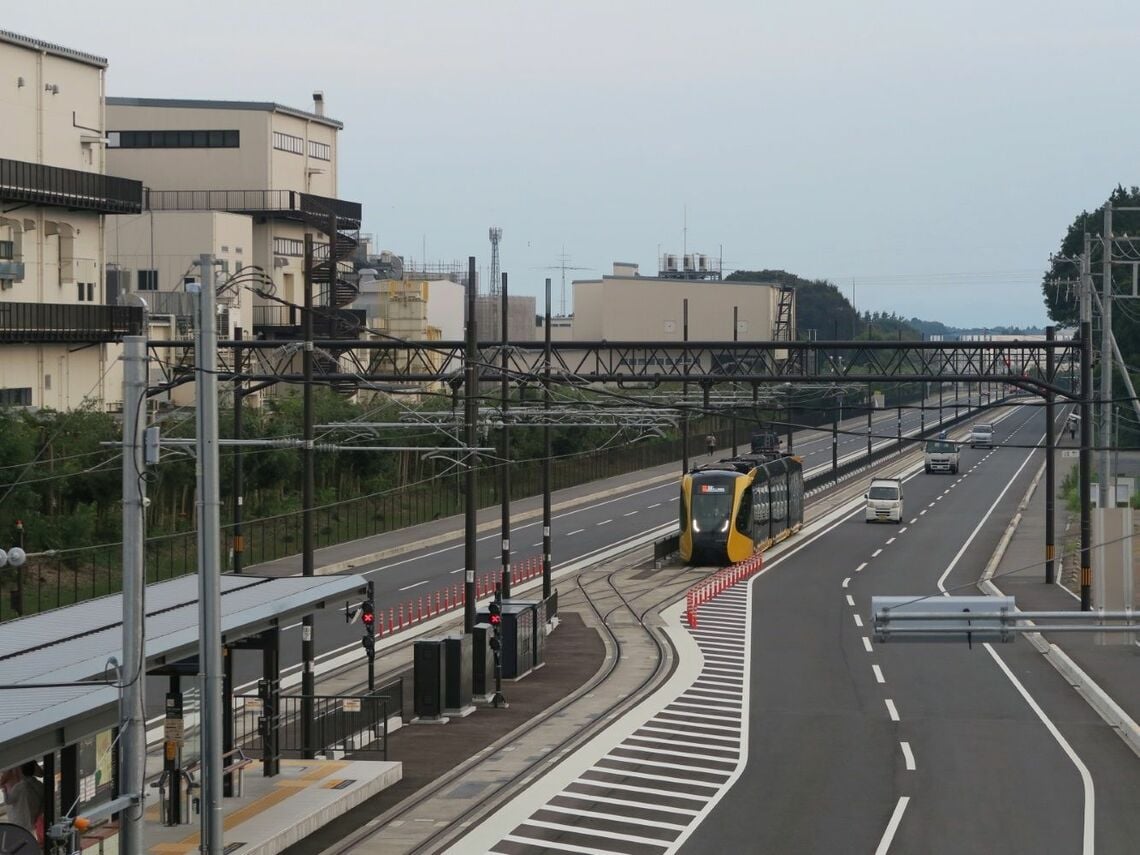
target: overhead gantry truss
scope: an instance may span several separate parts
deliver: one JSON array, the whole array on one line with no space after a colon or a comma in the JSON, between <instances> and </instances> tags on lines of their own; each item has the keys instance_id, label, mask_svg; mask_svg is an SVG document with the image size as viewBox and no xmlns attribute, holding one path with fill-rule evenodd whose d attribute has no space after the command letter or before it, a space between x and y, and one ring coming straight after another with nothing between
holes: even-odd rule
<instances>
[{"instance_id":1,"label":"overhead gantry truss","mask_svg":"<svg viewBox=\"0 0 1140 855\"><path fill-rule=\"evenodd\" d=\"M1079 340L1033 341L924 342L559 342L551 345L550 379L553 383L579 385L595 383L695 383L714 386L721 383L852 383L937 381L950 382L1005 382L1036 392L1052 391L1065 398L1080 399L1074 384L1057 385L1056 376L1070 374L1070 367L1079 363ZM313 341L315 351L328 357L317 359L314 380L327 383L392 384L443 383L456 387L463 381L464 343L341 339ZM301 382L299 342L245 340L218 342L220 380L234 380L237 373L246 382ZM507 344L507 375L516 383L540 384L544 376L544 354L542 342L516 342ZM500 380L503 345L481 342L477 362L482 383ZM180 357L158 359L170 369L167 387L192 380L192 367ZM192 348L192 341L153 341L152 350ZM1053 350L1054 378L1046 378L1047 351ZM243 355L241 368L235 371L232 356L238 347Z\"/></svg>"}]
</instances>

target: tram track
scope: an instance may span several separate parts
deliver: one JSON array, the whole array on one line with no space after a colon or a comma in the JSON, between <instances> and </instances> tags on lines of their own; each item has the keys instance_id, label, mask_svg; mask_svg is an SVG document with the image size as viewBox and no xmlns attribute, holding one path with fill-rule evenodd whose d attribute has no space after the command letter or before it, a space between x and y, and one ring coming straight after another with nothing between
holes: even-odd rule
<instances>
[{"instance_id":1,"label":"tram track","mask_svg":"<svg viewBox=\"0 0 1140 855\"><path fill-rule=\"evenodd\" d=\"M492 753L512 744L524 734L534 734L546 724L581 711L590 721L545 747L543 752L509 779L490 786L483 797L448 817L444 828L426 829L413 848L417 852L443 852L473 823L492 812L523 787L527 787L552 768L550 758L563 756L590 740L654 690L671 673L674 662L672 648L651 618L662 606L680 597L698 572L686 567L663 577L661 571L647 572L644 567L630 568L627 560L621 568L587 568L575 576L572 596L563 597L562 609L589 612L591 623L603 638L607 654L602 666L586 683L497 741L490 749ZM384 833L384 827L403 819L406 828L413 814L488 757L486 753L474 755L372 822L323 851L327 855L369 850L368 839ZM650 655L626 656L635 645L642 645Z\"/></svg>"}]
</instances>

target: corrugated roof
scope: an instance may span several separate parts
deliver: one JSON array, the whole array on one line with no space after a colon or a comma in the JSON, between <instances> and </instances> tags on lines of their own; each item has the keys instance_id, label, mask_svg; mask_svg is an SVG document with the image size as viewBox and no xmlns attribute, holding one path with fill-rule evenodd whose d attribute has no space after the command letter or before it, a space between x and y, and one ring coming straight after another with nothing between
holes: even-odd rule
<instances>
[{"instance_id":1,"label":"corrugated roof","mask_svg":"<svg viewBox=\"0 0 1140 855\"><path fill-rule=\"evenodd\" d=\"M165 108L200 109L216 109L277 112L320 123L338 129L343 129L343 123L330 117L272 102L248 101L235 101L204 99L174 99L123 97L106 97L107 106L131 106Z\"/></svg>"},{"instance_id":2,"label":"corrugated roof","mask_svg":"<svg viewBox=\"0 0 1140 855\"><path fill-rule=\"evenodd\" d=\"M0 682L7 684L82 681L101 677L111 656L122 663L121 595L116 595L0 624ZM41 689L31 685L26 689L0 690L0 767L8 767L101 730L114 720L118 694L115 689L100 685ZM360 576L336 576L271 578L223 575L221 627L224 641L232 642L309 612L329 601L345 598L362 590L366 583ZM146 656L148 668L194 656L198 648L197 576L189 576L147 586Z\"/></svg>"},{"instance_id":3,"label":"corrugated roof","mask_svg":"<svg viewBox=\"0 0 1140 855\"><path fill-rule=\"evenodd\" d=\"M71 49L58 45L4 30L0 30L0 40L23 47L91 65L100 68L107 68L108 60L102 57Z\"/></svg>"}]
</instances>

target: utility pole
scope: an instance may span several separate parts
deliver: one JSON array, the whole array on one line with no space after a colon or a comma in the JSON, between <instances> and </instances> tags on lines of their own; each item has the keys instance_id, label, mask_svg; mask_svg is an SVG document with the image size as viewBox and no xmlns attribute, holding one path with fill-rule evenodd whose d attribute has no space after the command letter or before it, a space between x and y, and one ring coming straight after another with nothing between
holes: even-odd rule
<instances>
[{"instance_id":1,"label":"utility pole","mask_svg":"<svg viewBox=\"0 0 1140 855\"><path fill-rule=\"evenodd\" d=\"M199 622L200 631L199 660L202 700L201 737L201 810L200 851L205 855L222 855L224 844L222 805L223 793L222 723L223 671L221 644L219 449L218 434L216 325L214 259L209 253L200 256L199 312L195 348L197 369L196 432L198 496Z\"/></svg>"},{"instance_id":2,"label":"utility pole","mask_svg":"<svg viewBox=\"0 0 1140 855\"><path fill-rule=\"evenodd\" d=\"M544 359L543 381L544 393L543 397L545 416L543 430L544 454L543 465L543 600L548 601L552 594L551 563L551 533L552 445L550 419L551 397L550 379L551 375L551 278L545 278L545 320Z\"/></svg>"},{"instance_id":3,"label":"utility pole","mask_svg":"<svg viewBox=\"0 0 1140 855\"><path fill-rule=\"evenodd\" d=\"M870 460L872 452L873 411L873 406L874 402L872 385L868 383L867 398L867 420L866 443L868 460Z\"/></svg>"},{"instance_id":4,"label":"utility pole","mask_svg":"<svg viewBox=\"0 0 1140 855\"><path fill-rule=\"evenodd\" d=\"M1045 584L1055 584L1055 575L1054 547L1055 541L1055 463L1056 449L1055 426L1055 393L1046 389L1045 396L1046 429L1045 518ZM1055 326L1047 326L1045 331L1046 343L1046 383L1053 383L1055 372L1055 355L1051 345L1055 340Z\"/></svg>"},{"instance_id":5,"label":"utility pole","mask_svg":"<svg viewBox=\"0 0 1140 855\"><path fill-rule=\"evenodd\" d=\"M508 350L508 317L509 313L508 298L508 275L505 271L501 275L501 383L502 445L501 479L500 483L501 495L501 535L502 543L501 564L501 587L503 599L511 597L510 501L511 479L510 474L510 456L511 452L510 433L508 428L509 398L510 390L508 376L509 363Z\"/></svg>"},{"instance_id":6,"label":"utility pole","mask_svg":"<svg viewBox=\"0 0 1140 855\"><path fill-rule=\"evenodd\" d=\"M1091 549L1090 490L1091 447L1092 429L1091 422L1092 408L1091 403L1092 387L1091 370L1092 352L1091 329L1091 301L1092 287L1090 267L1090 235L1085 233L1080 265L1080 324L1081 346L1080 370L1081 398L1080 406L1081 416L1080 430L1081 442L1079 465L1080 515L1080 596L1082 612L1091 610Z\"/></svg>"},{"instance_id":7,"label":"utility pole","mask_svg":"<svg viewBox=\"0 0 1140 855\"><path fill-rule=\"evenodd\" d=\"M123 794L139 798L139 803L123 811L119 816L122 835L121 851L126 855L143 855L147 850L144 839L143 793L146 756L145 691L145 503L143 439L146 414L147 361L145 336L126 336L124 340L123 451L122 489L123 499L123 542L122 575L123 581L122 668L119 682L124 686L121 694L119 719L122 744L119 768L121 776L120 789Z\"/></svg>"},{"instance_id":8,"label":"utility pole","mask_svg":"<svg viewBox=\"0 0 1140 855\"><path fill-rule=\"evenodd\" d=\"M1100 427L1099 504L1101 509L1115 507L1115 478L1112 469L1112 414L1113 356L1111 347L1112 331L1113 286L1112 271L1112 203L1110 198L1104 208L1104 220L1102 274L1102 296L1101 303L1102 325L1100 363L1101 370L1100 383Z\"/></svg>"},{"instance_id":9,"label":"utility pole","mask_svg":"<svg viewBox=\"0 0 1140 855\"><path fill-rule=\"evenodd\" d=\"M475 625L476 603L477 542L476 491L477 487L476 472L478 457L475 450L478 444L477 429L477 393L476 280L475 257L469 257L467 292L467 319L465 349L465 427L466 447L465 498L465 539L464 634L472 634Z\"/></svg>"}]
</instances>

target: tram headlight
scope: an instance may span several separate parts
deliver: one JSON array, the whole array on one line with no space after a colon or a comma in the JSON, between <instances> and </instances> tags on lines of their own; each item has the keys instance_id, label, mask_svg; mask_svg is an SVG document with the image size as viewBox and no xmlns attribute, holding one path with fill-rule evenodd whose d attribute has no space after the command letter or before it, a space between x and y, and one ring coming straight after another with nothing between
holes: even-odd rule
<instances>
[{"instance_id":1,"label":"tram headlight","mask_svg":"<svg viewBox=\"0 0 1140 855\"><path fill-rule=\"evenodd\" d=\"M727 532L729 528L729 524L730 520L726 519L720 528L720 532L723 533Z\"/></svg>"},{"instance_id":2,"label":"tram headlight","mask_svg":"<svg viewBox=\"0 0 1140 855\"><path fill-rule=\"evenodd\" d=\"M694 517L692 521L692 528L693 532L699 533L701 531L700 526L697 519Z\"/></svg>"}]
</instances>

